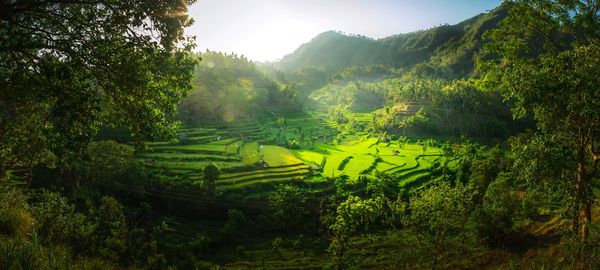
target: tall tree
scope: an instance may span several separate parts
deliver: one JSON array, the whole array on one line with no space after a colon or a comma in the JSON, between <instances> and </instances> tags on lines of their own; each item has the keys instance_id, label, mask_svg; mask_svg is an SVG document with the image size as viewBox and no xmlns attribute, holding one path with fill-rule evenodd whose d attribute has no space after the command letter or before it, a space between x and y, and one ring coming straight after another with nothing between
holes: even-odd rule
<instances>
[{"instance_id":1,"label":"tall tree","mask_svg":"<svg viewBox=\"0 0 600 270\"><path fill-rule=\"evenodd\" d=\"M214 163L209 163L203 170L204 180L208 195L212 197L215 195L216 189L216 182L219 178L221 172L218 166Z\"/></svg>"},{"instance_id":2,"label":"tall tree","mask_svg":"<svg viewBox=\"0 0 600 270\"><path fill-rule=\"evenodd\" d=\"M488 51L500 56L485 79L497 83L506 97L514 103L514 114L518 117L533 115L538 125L537 135L531 144L540 144L539 140L553 143L558 137L569 151L563 154L573 161L570 165L562 166L563 170L551 170L548 166L542 167L546 181L563 179L569 183L572 199L573 227L579 228L582 241L587 240L589 227L592 217L592 204L594 200L592 189L593 180L597 178L600 153L597 148L600 140L600 78L596 75L600 67L600 1L575 1L523 0L521 1L508 1L504 4L510 9L510 15L502 23L499 29L491 31L487 36L493 41L487 46ZM536 160L533 164L546 162L544 155L531 155L527 158Z\"/></svg>"},{"instance_id":3,"label":"tall tree","mask_svg":"<svg viewBox=\"0 0 600 270\"><path fill-rule=\"evenodd\" d=\"M104 1L88 0L14 0L0 2L0 178L6 169L17 167L31 167L38 163L50 164L67 153L75 153L89 142L100 126L127 126L137 138L164 136L173 132L177 124L171 120L179 100L191 87L190 81L195 63L188 53L193 47L192 40L183 36L183 28L192 22L187 15L187 8L194 0L173 1L169 0L108 0Z\"/></svg>"}]
</instances>

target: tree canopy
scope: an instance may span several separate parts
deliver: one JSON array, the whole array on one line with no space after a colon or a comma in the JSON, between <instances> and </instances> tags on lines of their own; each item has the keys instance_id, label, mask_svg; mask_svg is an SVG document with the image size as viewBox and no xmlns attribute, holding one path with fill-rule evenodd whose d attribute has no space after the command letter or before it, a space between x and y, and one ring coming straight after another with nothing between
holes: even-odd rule
<instances>
[{"instance_id":1,"label":"tree canopy","mask_svg":"<svg viewBox=\"0 0 600 270\"><path fill-rule=\"evenodd\" d=\"M593 200L592 184L597 175L600 152L596 151L600 132L600 81L596 73L600 68L600 47L598 42L600 37L600 3L593 1L563 1L533 0L531 1L510 1L505 4L511 11L509 16L498 29L490 31L488 36L492 42L488 46L488 51L499 57L491 71L484 79L489 82L493 80L502 91L505 97L514 103L513 110L516 117L533 116L538 125L538 134L528 141L531 147L524 146L525 150L535 151L541 144L547 153L551 148L567 156L565 160L573 160L571 164L560 162L556 164L550 163L557 160L546 155L521 155L521 159L532 159L536 162L520 162L532 165L522 168L526 170L532 170L540 164L547 164L542 171L546 176L545 180L557 179L567 181L571 189L567 192L574 200L570 203L574 228L581 227L580 235L585 241L592 213L591 207ZM552 147L559 139L561 148ZM558 170L548 169L557 166ZM564 145L569 149L565 153Z\"/></svg>"},{"instance_id":2,"label":"tree canopy","mask_svg":"<svg viewBox=\"0 0 600 270\"><path fill-rule=\"evenodd\" d=\"M0 146L0 172L13 167L31 167L37 163L51 164L58 157L81 148L91 140L101 126L127 126L136 138L149 138L166 135L174 131L176 123L171 120L179 100L191 87L190 81L195 61L187 55L193 45L183 34L183 28L192 22L187 16L187 5L194 1L68 1L33 1L18 0L0 2Z\"/></svg>"}]
</instances>

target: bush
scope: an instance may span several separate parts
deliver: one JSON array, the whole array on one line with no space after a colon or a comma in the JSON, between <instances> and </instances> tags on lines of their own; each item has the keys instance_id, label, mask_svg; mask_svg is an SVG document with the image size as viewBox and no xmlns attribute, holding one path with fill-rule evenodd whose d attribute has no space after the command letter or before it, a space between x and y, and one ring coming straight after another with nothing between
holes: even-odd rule
<instances>
[{"instance_id":1,"label":"bush","mask_svg":"<svg viewBox=\"0 0 600 270\"><path fill-rule=\"evenodd\" d=\"M198 233L190 243L188 244L189 250L193 252L193 254L201 254L206 256L211 252L212 248L212 240L207 236L201 233Z\"/></svg>"},{"instance_id":2,"label":"bush","mask_svg":"<svg viewBox=\"0 0 600 270\"><path fill-rule=\"evenodd\" d=\"M410 199L408 214L403 223L416 234L422 243L418 248L423 248L422 253L428 258L432 260L431 268L436 268L438 263L454 256L462 256L467 255L472 243L471 233L467 229L467 224L473 208L473 191L470 187L459 184L453 187L448 182L442 182L419 192L415 196Z\"/></svg>"},{"instance_id":3,"label":"bush","mask_svg":"<svg viewBox=\"0 0 600 270\"><path fill-rule=\"evenodd\" d=\"M338 167L338 170L344 170L345 167L348 163L353 157L354 156L349 156L345 158L343 158L345 159L341 161Z\"/></svg>"},{"instance_id":4,"label":"bush","mask_svg":"<svg viewBox=\"0 0 600 270\"><path fill-rule=\"evenodd\" d=\"M13 237L18 237L22 238L32 234L34 223L34 218L28 210L27 197L19 190L10 187L0 186L0 234L2 234Z\"/></svg>"},{"instance_id":5,"label":"bush","mask_svg":"<svg viewBox=\"0 0 600 270\"><path fill-rule=\"evenodd\" d=\"M292 229L300 224L304 224L301 221L307 212L304 206L307 200L307 196L306 191L298 187L290 185L279 185L276 190L269 193L268 198L269 208L273 224L278 230Z\"/></svg>"},{"instance_id":6,"label":"bush","mask_svg":"<svg viewBox=\"0 0 600 270\"><path fill-rule=\"evenodd\" d=\"M85 176L93 182L98 181L104 181L109 182L117 180L134 180L139 175L134 175L138 170L133 169L136 165L136 161L134 157L134 147L127 145L118 143L114 141L101 141L91 143L88 148L86 154L89 160L88 164L85 164ZM132 178L130 179L123 179L125 178Z\"/></svg>"},{"instance_id":7,"label":"bush","mask_svg":"<svg viewBox=\"0 0 600 270\"><path fill-rule=\"evenodd\" d=\"M11 208L0 209L0 234L3 234L12 237L24 238L31 234L33 230L34 220L31 214L24 209L9 207Z\"/></svg>"},{"instance_id":8,"label":"bush","mask_svg":"<svg viewBox=\"0 0 600 270\"><path fill-rule=\"evenodd\" d=\"M591 224L589 230L589 238L584 242L581 241L581 235L570 232L567 232L562 241L559 247L561 255L562 267L564 269L600 269L600 246L597 244L600 243L600 223L596 222ZM548 257L546 263L549 265L556 265L556 258ZM560 264L557 268L561 268Z\"/></svg>"},{"instance_id":9,"label":"bush","mask_svg":"<svg viewBox=\"0 0 600 270\"><path fill-rule=\"evenodd\" d=\"M239 210L235 209L229 209L227 215L228 215L228 219L223 228L222 233L223 237L232 242L237 242L245 238L248 224L248 221L244 213Z\"/></svg>"},{"instance_id":10,"label":"bush","mask_svg":"<svg viewBox=\"0 0 600 270\"><path fill-rule=\"evenodd\" d=\"M4 238L0 236L0 269L17 270L35 269L36 270L51 270L74 269L74 264L67 249L56 247L49 248L42 246L35 233L30 241L26 241L22 239ZM107 266L100 269L112 269ZM76 269L92 269L79 267Z\"/></svg>"},{"instance_id":11,"label":"bush","mask_svg":"<svg viewBox=\"0 0 600 270\"><path fill-rule=\"evenodd\" d=\"M83 240L88 237L92 227L86 228L85 220L85 216L79 213L76 213L74 205L68 203L66 198L57 193L46 190L42 190L34 195L32 199L32 212L37 221L36 228L39 234L44 236L45 243L50 244L74 244L81 245Z\"/></svg>"},{"instance_id":12,"label":"bush","mask_svg":"<svg viewBox=\"0 0 600 270\"><path fill-rule=\"evenodd\" d=\"M483 202L481 206L474 211L471 221L473 227L477 234L478 238L482 240L488 247L501 247L511 243L506 243L505 236L512 230L515 218L518 218L518 210L520 203L517 196L514 194L514 190L508 186L506 178L501 174L498 179L491 183L483 197Z\"/></svg>"},{"instance_id":13,"label":"bush","mask_svg":"<svg viewBox=\"0 0 600 270\"><path fill-rule=\"evenodd\" d=\"M113 261L118 261L126 249L126 242L128 229L126 219L123 211L123 207L114 197L104 196L101 200L98 206L91 213L95 228L93 238L93 242L95 246L95 250L99 256Z\"/></svg>"}]
</instances>

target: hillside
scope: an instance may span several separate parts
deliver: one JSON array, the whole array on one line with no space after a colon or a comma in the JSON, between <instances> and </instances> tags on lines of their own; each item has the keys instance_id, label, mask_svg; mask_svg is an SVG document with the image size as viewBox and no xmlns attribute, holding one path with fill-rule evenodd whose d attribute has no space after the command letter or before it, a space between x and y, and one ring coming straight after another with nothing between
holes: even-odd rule
<instances>
[{"instance_id":1,"label":"hillside","mask_svg":"<svg viewBox=\"0 0 600 270\"><path fill-rule=\"evenodd\" d=\"M496 27L499 21L507 15L507 9L498 8L490 12L478 15L455 25L445 25L426 30L392 36L377 40L372 39L362 36L349 36L339 32L331 31L320 34L309 42L300 46L297 50L283 58L275 67L289 72L307 68L320 68L331 74L342 69L353 66L384 65L396 68L404 68L409 69L423 63L435 72L440 72L447 77L465 77L474 70L474 58L481 49L482 35L486 30Z\"/></svg>"},{"instance_id":2,"label":"hillside","mask_svg":"<svg viewBox=\"0 0 600 270\"><path fill-rule=\"evenodd\" d=\"M299 109L293 98L293 94L286 89L282 89L274 80L260 72L254 62L240 56L208 51L195 56L201 60L196 67L193 80L194 86L187 97L183 98L178 107L178 118L184 125L195 127L201 124L230 122L239 121L255 117L257 114L276 111L295 111Z\"/></svg>"}]
</instances>

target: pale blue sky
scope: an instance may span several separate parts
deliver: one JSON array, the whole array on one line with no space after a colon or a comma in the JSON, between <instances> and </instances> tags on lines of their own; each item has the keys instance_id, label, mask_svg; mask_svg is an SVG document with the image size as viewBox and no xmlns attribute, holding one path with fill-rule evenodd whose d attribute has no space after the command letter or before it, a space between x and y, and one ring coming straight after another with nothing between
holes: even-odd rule
<instances>
[{"instance_id":1,"label":"pale blue sky","mask_svg":"<svg viewBox=\"0 0 600 270\"><path fill-rule=\"evenodd\" d=\"M185 33L197 36L198 50L203 51L207 49L229 53L233 52L244 55L253 60L260 61L272 61L292 52L299 46L320 33L330 30L337 30L352 34L359 34L375 38L381 38L392 35L430 28L445 23L454 24L498 6L502 0L199 0L188 10L195 22Z\"/></svg>"}]
</instances>

